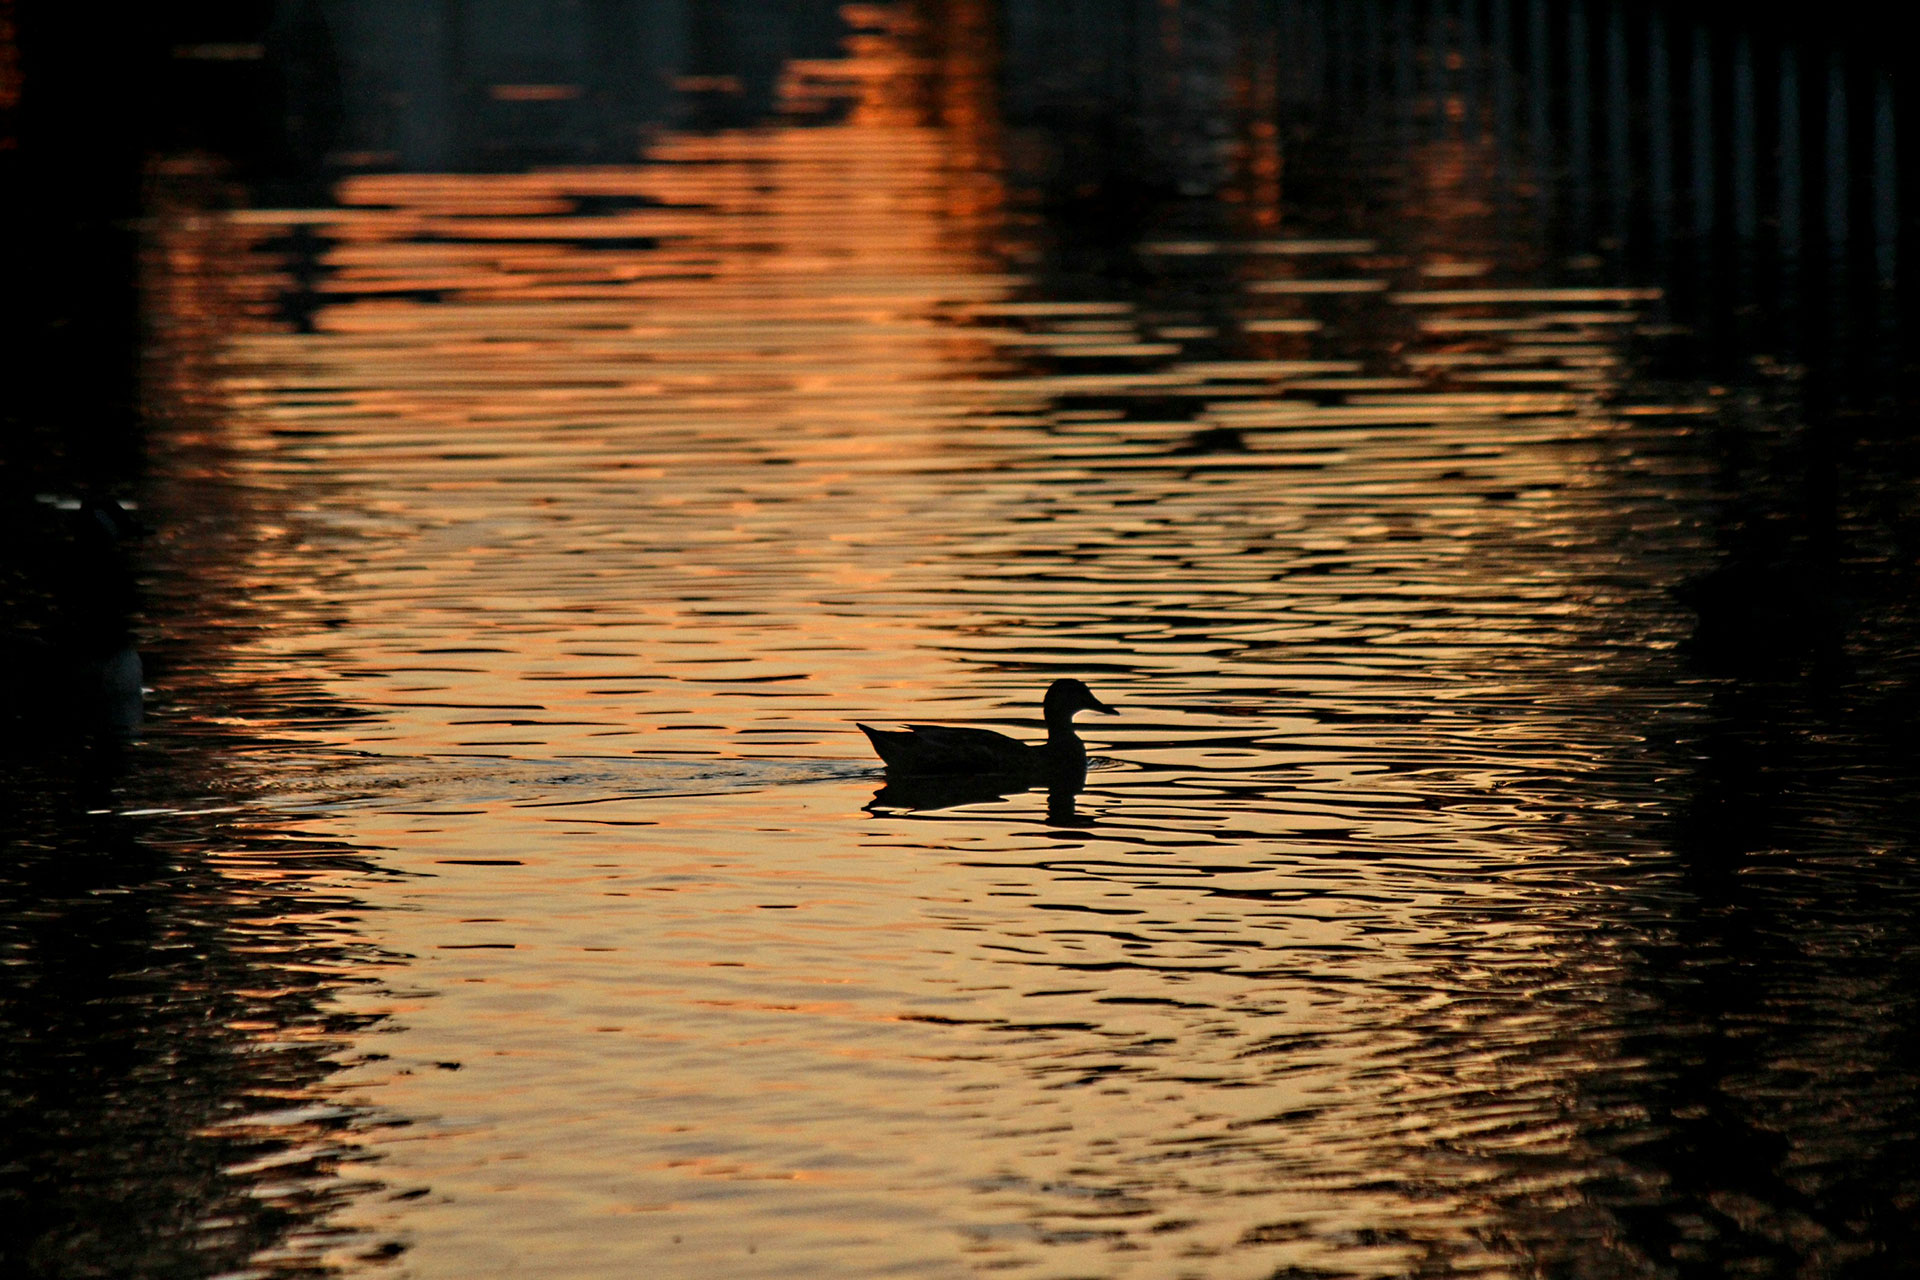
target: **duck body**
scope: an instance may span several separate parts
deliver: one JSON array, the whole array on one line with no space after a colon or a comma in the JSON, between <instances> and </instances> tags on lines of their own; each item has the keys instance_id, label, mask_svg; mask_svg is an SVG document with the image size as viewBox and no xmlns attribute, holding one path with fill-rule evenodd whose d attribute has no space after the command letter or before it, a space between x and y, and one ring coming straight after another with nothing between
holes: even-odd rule
<instances>
[{"instance_id":1,"label":"duck body","mask_svg":"<svg viewBox=\"0 0 1920 1280\"><path fill-rule=\"evenodd\" d=\"M1030 746L1004 734L985 729L919 724L911 724L900 730L882 730L859 724L890 772L927 776L959 776L972 775L1017 776L1042 773L1073 766L1073 753L1051 751L1045 746ZM1077 753L1078 762L1084 766L1085 754L1083 746Z\"/></svg>"},{"instance_id":2,"label":"duck body","mask_svg":"<svg viewBox=\"0 0 1920 1280\"><path fill-rule=\"evenodd\" d=\"M976 728L914 724L902 730L881 730L859 724L886 766L889 776L962 778L967 777L1044 781L1084 776L1087 754L1072 725L1073 715L1084 709L1117 715L1115 709L1103 703L1078 679L1055 680L1043 702L1049 737L1044 744L1030 745L995 731Z\"/></svg>"}]
</instances>

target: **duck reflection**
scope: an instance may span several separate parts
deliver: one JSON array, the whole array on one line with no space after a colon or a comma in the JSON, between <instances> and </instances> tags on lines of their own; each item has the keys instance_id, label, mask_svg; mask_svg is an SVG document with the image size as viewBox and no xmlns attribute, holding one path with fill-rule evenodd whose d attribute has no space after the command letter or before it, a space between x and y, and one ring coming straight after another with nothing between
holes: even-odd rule
<instances>
[{"instance_id":1,"label":"duck reflection","mask_svg":"<svg viewBox=\"0 0 1920 1280\"><path fill-rule=\"evenodd\" d=\"M887 782L877 790L865 808L867 812L940 810L993 801L1036 788L1031 778L999 776L971 777L964 776L896 777L890 771ZM1084 788L1085 772L1084 763L1075 774L1050 779L1046 785L1048 822L1054 825L1091 826L1095 819L1078 812L1075 799Z\"/></svg>"}]
</instances>

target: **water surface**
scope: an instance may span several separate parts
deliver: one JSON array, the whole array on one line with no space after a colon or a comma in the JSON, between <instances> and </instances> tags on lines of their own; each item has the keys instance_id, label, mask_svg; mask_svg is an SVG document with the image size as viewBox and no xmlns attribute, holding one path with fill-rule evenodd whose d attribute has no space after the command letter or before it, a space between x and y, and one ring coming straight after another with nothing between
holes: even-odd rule
<instances>
[{"instance_id":1,"label":"water surface","mask_svg":"<svg viewBox=\"0 0 1920 1280\"><path fill-rule=\"evenodd\" d=\"M1032 157L1057 135L999 114L986 74L886 13L784 83L795 118L753 128L662 134L643 163L505 173L356 175L326 208L205 210L189 177L151 230L154 430L143 565L154 679L144 736L76 781L57 759L32 775L41 851L14 865L30 911L9 924L16 1114L36 1113L23 1186L65 1213L31 1247L47 1274L138 1239L143 1274L1400 1276L1889 1275L1912 1246L1916 1182L1912 448L1875 413L1764 363L1736 381L1698 376L1662 278L1568 244L1500 190L1492 154L1466 140L1359 136L1300 148L1282 189L1255 132L1213 190L1083 219ZM1122 714L1083 725L1098 761L1081 794L887 798L855 721L948 720L1038 737L1038 694L1058 675L1082 676Z\"/></svg>"}]
</instances>

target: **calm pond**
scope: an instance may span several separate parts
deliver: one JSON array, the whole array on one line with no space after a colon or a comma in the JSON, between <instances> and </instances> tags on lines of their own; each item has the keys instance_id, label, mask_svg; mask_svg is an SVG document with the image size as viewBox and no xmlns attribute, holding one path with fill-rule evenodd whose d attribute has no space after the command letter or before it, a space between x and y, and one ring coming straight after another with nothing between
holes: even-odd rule
<instances>
[{"instance_id":1,"label":"calm pond","mask_svg":"<svg viewBox=\"0 0 1920 1280\"><path fill-rule=\"evenodd\" d=\"M1892 324L1891 153L1871 74L1777 45L1595 3L1590 37L1506 3L1134 7L1124 32L1071 6L952 4L850 6L820 51L794 45L765 75L690 60L640 155L409 153L405 137L290 208L195 158L155 164L141 230L147 363L131 628L147 666L143 727L126 743L15 735L4 794L19 836L0 871L0 1100L13 1274L292 1277L1562 1277L1895 1275L1920 1251L1920 782L1912 728L1920 703L1920 466ZM1081 719L1093 762L1080 792L891 786L855 722L983 725L1037 741L1041 692L1072 675L1120 712ZM488 108L566 109L565 84L501 82ZM1647 109L1607 116L1610 75ZM1791 137L1769 112L1807 83Z\"/></svg>"}]
</instances>

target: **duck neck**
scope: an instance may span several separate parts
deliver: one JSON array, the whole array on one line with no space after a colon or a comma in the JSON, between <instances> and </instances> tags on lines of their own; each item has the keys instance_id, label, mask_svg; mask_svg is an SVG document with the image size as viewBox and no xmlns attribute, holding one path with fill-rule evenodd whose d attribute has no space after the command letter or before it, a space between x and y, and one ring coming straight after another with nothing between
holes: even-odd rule
<instances>
[{"instance_id":1,"label":"duck neck","mask_svg":"<svg viewBox=\"0 0 1920 1280\"><path fill-rule=\"evenodd\" d=\"M1049 711L1046 718L1048 733L1047 746L1049 750L1057 752L1084 752L1083 747L1074 729L1071 711Z\"/></svg>"}]
</instances>

